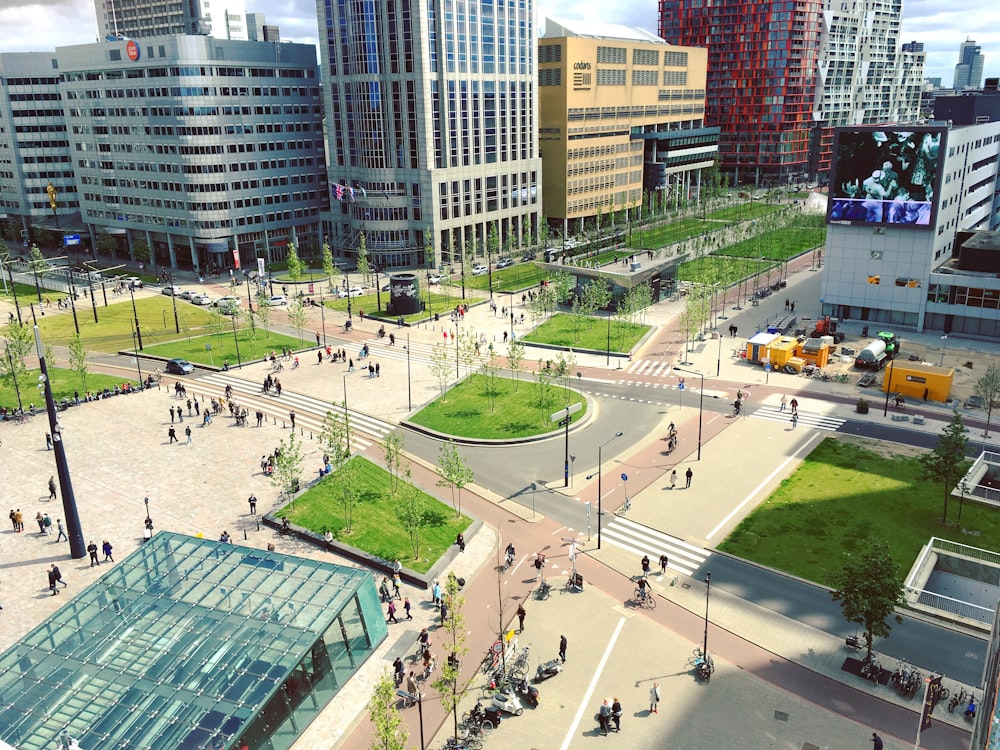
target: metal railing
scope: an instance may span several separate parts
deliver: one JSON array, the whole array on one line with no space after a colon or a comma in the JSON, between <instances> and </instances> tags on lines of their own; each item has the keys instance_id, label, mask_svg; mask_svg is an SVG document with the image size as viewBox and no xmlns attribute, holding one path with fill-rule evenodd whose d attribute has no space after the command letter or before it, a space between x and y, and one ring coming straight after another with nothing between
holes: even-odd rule
<instances>
[{"instance_id":1,"label":"metal railing","mask_svg":"<svg viewBox=\"0 0 1000 750\"><path fill-rule=\"evenodd\" d=\"M993 620L993 609L965 602L940 594L924 590L920 591L916 600L921 605L983 623L989 625Z\"/></svg>"}]
</instances>

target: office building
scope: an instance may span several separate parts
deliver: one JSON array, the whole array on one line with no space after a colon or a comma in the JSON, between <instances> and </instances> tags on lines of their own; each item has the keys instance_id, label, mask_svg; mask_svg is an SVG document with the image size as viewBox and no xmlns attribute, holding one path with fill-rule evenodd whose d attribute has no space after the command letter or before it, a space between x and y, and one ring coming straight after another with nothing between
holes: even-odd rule
<instances>
[{"instance_id":1,"label":"office building","mask_svg":"<svg viewBox=\"0 0 1000 750\"><path fill-rule=\"evenodd\" d=\"M970 89L977 89L981 86L985 56L982 53L982 48L975 41L968 39L960 45L958 63L955 68L953 88L957 90Z\"/></svg>"},{"instance_id":2,"label":"office building","mask_svg":"<svg viewBox=\"0 0 1000 750\"><path fill-rule=\"evenodd\" d=\"M269 260L282 260L288 241L319 247L321 211L328 206L318 73L314 46L221 40L206 36L178 35L58 48L56 52L67 131L83 221L89 226L92 243L102 232L119 239L119 250L134 254L134 241L141 237L156 256L154 265L198 269L239 267L266 253Z\"/></svg>"},{"instance_id":3,"label":"office building","mask_svg":"<svg viewBox=\"0 0 1000 750\"><path fill-rule=\"evenodd\" d=\"M541 214L541 161L538 154L535 11L532 0L479 3L462 0L418 0L410 5L381 0L366 4L319 2L318 7L323 88L326 107L332 209L328 224L330 243L337 254L355 257L363 232L370 260L383 267L427 267L460 264L463 249L483 259L494 227L502 252L515 250L536 233Z\"/></svg>"},{"instance_id":4,"label":"office building","mask_svg":"<svg viewBox=\"0 0 1000 750\"><path fill-rule=\"evenodd\" d=\"M14 223L18 232L28 232L33 225L80 229L79 204L60 89L61 74L53 52L0 53L0 220ZM50 183L55 191L56 209L52 209L47 189Z\"/></svg>"},{"instance_id":5,"label":"office building","mask_svg":"<svg viewBox=\"0 0 1000 750\"><path fill-rule=\"evenodd\" d=\"M891 328L1000 338L1000 244L993 232L997 229L1000 201L997 184L1000 141L1000 96L983 97L977 109L956 105L948 113L967 120L936 120L928 124L838 128L830 196L825 265L821 289L822 313ZM985 113L993 119L977 123L974 118ZM941 115L941 97L935 115Z\"/></svg>"},{"instance_id":6,"label":"office building","mask_svg":"<svg viewBox=\"0 0 1000 750\"><path fill-rule=\"evenodd\" d=\"M280 42L280 36L279 27L274 25L267 25L265 21L265 14L261 13L247 13L246 18L248 39L252 41L259 41Z\"/></svg>"},{"instance_id":7,"label":"office building","mask_svg":"<svg viewBox=\"0 0 1000 750\"><path fill-rule=\"evenodd\" d=\"M248 40L246 20L245 0L94 0L99 32L104 39L134 38L180 34L212 35L218 39Z\"/></svg>"},{"instance_id":8,"label":"office building","mask_svg":"<svg viewBox=\"0 0 1000 750\"><path fill-rule=\"evenodd\" d=\"M0 746L31 750L70 747L70 739L82 748L154 748L168 750L260 748L286 750L388 636L375 584L369 571L167 532L159 532L0 656Z\"/></svg>"},{"instance_id":9,"label":"office building","mask_svg":"<svg viewBox=\"0 0 1000 750\"><path fill-rule=\"evenodd\" d=\"M543 162L544 214L565 236L578 232L586 221L603 217L605 227L617 218L623 219L657 194L671 204L680 197L698 199L702 169L714 166L720 129L704 125L707 52L704 48L677 47L642 29L602 23L548 19L544 36L539 40L539 141Z\"/></svg>"}]
</instances>

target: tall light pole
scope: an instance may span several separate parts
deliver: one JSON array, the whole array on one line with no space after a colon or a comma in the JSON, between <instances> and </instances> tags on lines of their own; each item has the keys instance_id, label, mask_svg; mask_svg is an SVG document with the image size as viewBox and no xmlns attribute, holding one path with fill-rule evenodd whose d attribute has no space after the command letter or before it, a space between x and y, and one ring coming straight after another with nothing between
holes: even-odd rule
<instances>
[{"instance_id":1,"label":"tall light pole","mask_svg":"<svg viewBox=\"0 0 1000 750\"><path fill-rule=\"evenodd\" d=\"M597 547L601 550L601 527L602 505L602 452L604 447L614 440L623 436L623 432L619 431L599 446L598 450L599 464L599 468L597 473L598 489L598 503L597 526ZM594 475L593 474L586 476L589 481Z\"/></svg>"},{"instance_id":2,"label":"tall light pole","mask_svg":"<svg viewBox=\"0 0 1000 750\"><path fill-rule=\"evenodd\" d=\"M674 366L673 370L695 375L699 376L701 380L700 387L699 412L698 446L697 451L697 461L700 461L702 443L703 421L704 385L704 374L696 371L690 370L676 366Z\"/></svg>"},{"instance_id":3,"label":"tall light pole","mask_svg":"<svg viewBox=\"0 0 1000 750\"><path fill-rule=\"evenodd\" d=\"M130 282L128 286L130 294L133 309L133 313L135 325L135 330L139 351L143 351L143 342L142 342L140 326L137 315L137 311L135 303L133 286Z\"/></svg>"},{"instance_id":4,"label":"tall light pole","mask_svg":"<svg viewBox=\"0 0 1000 750\"><path fill-rule=\"evenodd\" d=\"M350 453L350 444L349 425L348 406L346 382L347 377L346 373L343 377L343 389L344 395L343 408L345 432L345 441L348 453Z\"/></svg>"},{"instance_id":5,"label":"tall light pole","mask_svg":"<svg viewBox=\"0 0 1000 750\"><path fill-rule=\"evenodd\" d=\"M407 332L406 344L407 362L407 378L408 400L408 410L412 410L412 398L411 375L410 344L410 338Z\"/></svg>"},{"instance_id":6,"label":"tall light pole","mask_svg":"<svg viewBox=\"0 0 1000 750\"><path fill-rule=\"evenodd\" d=\"M705 581L706 585L706 605L704 625L704 635L702 656L706 661L708 658L707 640L708 638L709 612L710 585L711 577L710 571L706 573Z\"/></svg>"},{"instance_id":7,"label":"tall light pole","mask_svg":"<svg viewBox=\"0 0 1000 750\"><path fill-rule=\"evenodd\" d=\"M7 270L13 296L16 311L19 323L23 323L21 312L16 293L16 286L13 278L11 266L10 265L11 261L7 260L4 264Z\"/></svg>"},{"instance_id":8,"label":"tall light pole","mask_svg":"<svg viewBox=\"0 0 1000 750\"><path fill-rule=\"evenodd\" d=\"M720 331L715 331L718 338L718 351L717 368L717 372L716 377L719 377L721 373L721 359L722 339L722 335Z\"/></svg>"},{"instance_id":9,"label":"tall light pole","mask_svg":"<svg viewBox=\"0 0 1000 750\"><path fill-rule=\"evenodd\" d=\"M53 442L53 447L66 521L66 526L73 560L86 557L87 553L84 542L81 523L74 494L61 431L62 427L58 420L38 325L34 325L35 343L40 366L39 388L44 394L50 431Z\"/></svg>"}]
</instances>

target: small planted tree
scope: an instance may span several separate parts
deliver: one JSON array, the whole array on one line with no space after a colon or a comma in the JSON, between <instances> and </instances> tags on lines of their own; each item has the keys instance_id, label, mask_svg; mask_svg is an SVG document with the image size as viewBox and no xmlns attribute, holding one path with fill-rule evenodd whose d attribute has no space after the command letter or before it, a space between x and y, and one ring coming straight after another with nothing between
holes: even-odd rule
<instances>
[{"instance_id":1,"label":"small planted tree","mask_svg":"<svg viewBox=\"0 0 1000 750\"><path fill-rule=\"evenodd\" d=\"M431 354L430 370L437 383L442 397L446 393L452 367L451 358L448 348L444 343L436 343L433 348Z\"/></svg>"},{"instance_id":2,"label":"small planted tree","mask_svg":"<svg viewBox=\"0 0 1000 750\"><path fill-rule=\"evenodd\" d=\"M289 436L288 440L282 440L279 444L279 450L271 480L278 489L280 493L284 493L289 496L298 490L301 476L304 459L301 442L293 430Z\"/></svg>"},{"instance_id":3,"label":"small planted tree","mask_svg":"<svg viewBox=\"0 0 1000 750\"><path fill-rule=\"evenodd\" d=\"M405 750L409 735L409 731L398 710L395 684L391 675L385 671L376 684L368 705L370 719L373 726L372 738L368 750Z\"/></svg>"},{"instance_id":4,"label":"small planted tree","mask_svg":"<svg viewBox=\"0 0 1000 750\"><path fill-rule=\"evenodd\" d=\"M89 373L89 369L87 361L87 351L81 338L80 334L74 334L69 344L69 359L70 367L77 375L79 379L81 391L87 391L87 377Z\"/></svg>"},{"instance_id":5,"label":"small planted tree","mask_svg":"<svg viewBox=\"0 0 1000 750\"><path fill-rule=\"evenodd\" d=\"M872 657L874 637L888 638L891 628L886 620L892 615L897 623L902 623L902 618L894 613L894 609L905 604L904 590L898 565L889 553L888 547L884 541L876 539L865 543L861 553L845 553L841 570L836 573L833 580L835 588L832 595L834 600L840 601L844 616L847 621L861 625L867 634L868 659Z\"/></svg>"},{"instance_id":6,"label":"small planted tree","mask_svg":"<svg viewBox=\"0 0 1000 750\"><path fill-rule=\"evenodd\" d=\"M287 244L287 271L289 279L294 282L301 278L303 271L303 265L298 255L296 245L291 240Z\"/></svg>"},{"instance_id":7,"label":"small planted tree","mask_svg":"<svg viewBox=\"0 0 1000 750\"><path fill-rule=\"evenodd\" d=\"M34 342L32 329L28 325L15 320L10 323L5 333L6 340L5 345L6 350L0 358L0 371L5 382L12 386L15 380L20 381L27 372L26 359L33 348Z\"/></svg>"},{"instance_id":8,"label":"small planted tree","mask_svg":"<svg viewBox=\"0 0 1000 750\"><path fill-rule=\"evenodd\" d=\"M246 341L249 343L251 357L256 357L257 353L257 335L258 333L255 318L256 313L252 309L247 309L240 314L243 319L242 331L243 329Z\"/></svg>"},{"instance_id":9,"label":"small planted tree","mask_svg":"<svg viewBox=\"0 0 1000 750\"><path fill-rule=\"evenodd\" d=\"M454 441L450 440L440 446L439 455L439 469L442 479L437 482L437 486L450 487L453 505L457 517L461 515L461 490L474 480L474 472L466 460L458 451Z\"/></svg>"},{"instance_id":10,"label":"small planted tree","mask_svg":"<svg viewBox=\"0 0 1000 750\"><path fill-rule=\"evenodd\" d=\"M484 393L488 401L491 414L495 412L496 402L500 389L502 364L494 351L490 350L485 357L481 370L484 386Z\"/></svg>"},{"instance_id":11,"label":"small planted tree","mask_svg":"<svg viewBox=\"0 0 1000 750\"><path fill-rule=\"evenodd\" d=\"M367 240L367 236L365 232L359 233L358 248L358 252L356 265L357 271L365 281L367 285L370 281L370 275L372 271L370 262L368 257Z\"/></svg>"},{"instance_id":12,"label":"small planted tree","mask_svg":"<svg viewBox=\"0 0 1000 750\"><path fill-rule=\"evenodd\" d=\"M261 327L267 331L272 310L268 296L260 295L257 300L258 301L257 314L260 321Z\"/></svg>"},{"instance_id":13,"label":"small planted tree","mask_svg":"<svg viewBox=\"0 0 1000 750\"><path fill-rule=\"evenodd\" d=\"M1000 398L1000 366L991 362L982 376L977 381L975 387L975 393L984 403L987 413L987 422L984 437L989 437L989 430L992 412L995 404Z\"/></svg>"},{"instance_id":14,"label":"small planted tree","mask_svg":"<svg viewBox=\"0 0 1000 750\"><path fill-rule=\"evenodd\" d=\"M390 475L390 492L394 494L398 493L403 466L403 458L404 440L402 435L397 430L386 435L383 441L383 456L386 467Z\"/></svg>"},{"instance_id":15,"label":"small planted tree","mask_svg":"<svg viewBox=\"0 0 1000 750\"><path fill-rule=\"evenodd\" d=\"M514 381L514 387L515 393L518 389L519 383L518 374L524 361L525 355L525 346L521 340L517 339L510 342L508 346L507 361L510 370Z\"/></svg>"},{"instance_id":16,"label":"small planted tree","mask_svg":"<svg viewBox=\"0 0 1000 750\"><path fill-rule=\"evenodd\" d=\"M297 333L297 336L301 343L303 337L302 334L308 322L308 316L301 297L295 296L288 302L287 311L289 321Z\"/></svg>"},{"instance_id":17,"label":"small planted tree","mask_svg":"<svg viewBox=\"0 0 1000 750\"><path fill-rule=\"evenodd\" d=\"M151 257L151 252L149 244L144 236L138 236L133 242L133 253L136 261L143 264L148 263Z\"/></svg>"},{"instance_id":18,"label":"small planted tree","mask_svg":"<svg viewBox=\"0 0 1000 750\"><path fill-rule=\"evenodd\" d=\"M332 286L332 280L335 268L333 261L332 251L328 242L323 242L321 249L321 263L323 272L327 280L328 284Z\"/></svg>"},{"instance_id":19,"label":"small planted tree","mask_svg":"<svg viewBox=\"0 0 1000 750\"><path fill-rule=\"evenodd\" d=\"M102 231L98 233L96 241L96 247L98 254L106 256L113 257L117 244L115 238L106 232Z\"/></svg>"},{"instance_id":20,"label":"small planted tree","mask_svg":"<svg viewBox=\"0 0 1000 750\"><path fill-rule=\"evenodd\" d=\"M468 652L466 622L463 611L465 600L454 573L449 573L445 586L444 596L448 605L448 616L442 624L443 636L442 647L448 655L442 667L440 676L431 686L440 693L445 711L452 713L453 719L454 737L458 738L458 706L467 691L460 683L460 659Z\"/></svg>"},{"instance_id":21,"label":"small planted tree","mask_svg":"<svg viewBox=\"0 0 1000 750\"><path fill-rule=\"evenodd\" d=\"M951 493L968 469L968 462L965 457L968 443L968 432L958 412L954 410L952 419L939 436L936 446L932 451L919 457L923 478L928 481L941 483L943 490L943 504L942 525L947 523L948 501Z\"/></svg>"},{"instance_id":22,"label":"small planted tree","mask_svg":"<svg viewBox=\"0 0 1000 750\"><path fill-rule=\"evenodd\" d=\"M430 523L426 498L420 490L410 482L410 468L406 467L406 482L402 484L400 497L395 506L395 513L401 527L408 535L414 559L419 560L421 532Z\"/></svg>"}]
</instances>

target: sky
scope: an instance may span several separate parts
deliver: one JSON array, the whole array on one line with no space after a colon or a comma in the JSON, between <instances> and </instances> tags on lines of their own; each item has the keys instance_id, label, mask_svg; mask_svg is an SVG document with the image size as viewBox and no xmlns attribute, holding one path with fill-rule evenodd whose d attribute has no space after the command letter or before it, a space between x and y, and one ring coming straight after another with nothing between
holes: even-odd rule
<instances>
[{"instance_id":1,"label":"sky","mask_svg":"<svg viewBox=\"0 0 1000 750\"><path fill-rule=\"evenodd\" d=\"M918 41L924 43L927 56L925 76L940 77L944 86L951 86L960 43L970 37L980 44L985 57L984 77L1000 77L1000 4L995 0L905 0L901 42ZM0 52L49 51L58 46L90 43L96 40L96 19L93 0L0 0ZM640 27L657 32L656 0L623 0L622 4L598 0L538 0L539 18L546 16L611 22ZM246 0L247 11L264 12L268 24L279 25L282 40L316 44L318 37L315 0Z\"/></svg>"}]
</instances>

